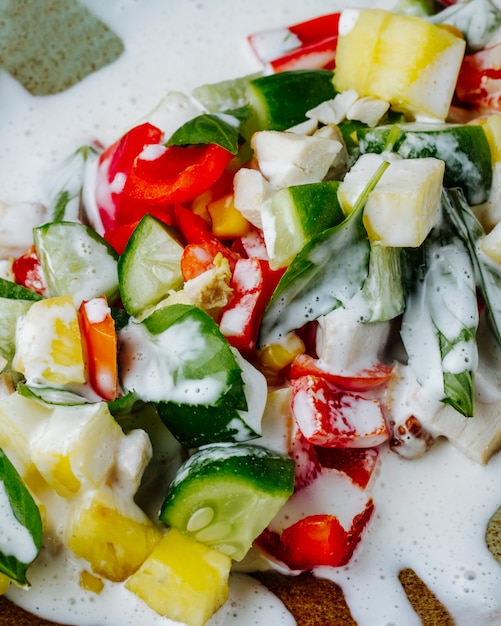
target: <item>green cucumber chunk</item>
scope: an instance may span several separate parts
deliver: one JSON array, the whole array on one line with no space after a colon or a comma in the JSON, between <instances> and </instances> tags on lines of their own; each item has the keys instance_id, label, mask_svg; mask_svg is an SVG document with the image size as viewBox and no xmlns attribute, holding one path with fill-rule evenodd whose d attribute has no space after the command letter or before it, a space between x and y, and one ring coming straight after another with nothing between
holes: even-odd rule
<instances>
[{"instance_id":1,"label":"green cucumber chunk","mask_svg":"<svg viewBox=\"0 0 501 626\"><path fill-rule=\"evenodd\" d=\"M492 184L492 163L490 147L483 128L479 125L402 124L398 126L400 134L393 147L393 151L405 158L414 158L433 157L443 160L445 164L444 184L446 188L461 187L469 204L476 205L487 201ZM380 153L384 151L393 126L381 126L371 129L357 129L360 153Z\"/></svg>"},{"instance_id":2,"label":"green cucumber chunk","mask_svg":"<svg viewBox=\"0 0 501 626\"><path fill-rule=\"evenodd\" d=\"M337 191L339 186L339 181L325 181L323 182L292 186L278 191L273 197L270 203L263 206L263 232L270 258L270 265L273 270L288 266L294 257L309 240L313 236L343 221L344 215L338 199Z\"/></svg>"},{"instance_id":3,"label":"green cucumber chunk","mask_svg":"<svg viewBox=\"0 0 501 626\"><path fill-rule=\"evenodd\" d=\"M201 542L221 551L237 561L243 558L256 538L266 527L294 491L294 461L288 456L274 452L261 446L248 444L242 445L222 444L203 447L187 460L178 471L170 487L160 512L160 520Z\"/></svg>"},{"instance_id":4,"label":"green cucumber chunk","mask_svg":"<svg viewBox=\"0 0 501 626\"><path fill-rule=\"evenodd\" d=\"M147 214L142 219L132 234L123 253L118 260L118 268L119 286L122 302L128 314L137 317L141 315L147 309L156 305L167 296L170 290L176 290L182 286L183 279L180 267L180 262L183 251L183 247L177 239L173 230L152 216Z\"/></svg>"},{"instance_id":5,"label":"green cucumber chunk","mask_svg":"<svg viewBox=\"0 0 501 626\"><path fill-rule=\"evenodd\" d=\"M136 400L154 403L162 419L174 436L184 445L191 448L217 441L246 441L259 435L266 398L266 380L260 372L244 360L237 351L232 349L212 318L198 307L188 305L176 304L156 310L141 322L132 319L118 334L121 381L124 390L135 394Z\"/></svg>"},{"instance_id":6,"label":"green cucumber chunk","mask_svg":"<svg viewBox=\"0 0 501 626\"><path fill-rule=\"evenodd\" d=\"M332 81L334 73L328 70L294 70L256 78L249 82L247 90L247 98L254 111L253 130L285 130L306 120L306 112L323 102L335 98L336 92Z\"/></svg>"},{"instance_id":7,"label":"green cucumber chunk","mask_svg":"<svg viewBox=\"0 0 501 626\"><path fill-rule=\"evenodd\" d=\"M50 296L73 295L77 308L83 300L88 300L94 297L105 295L111 304L118 294L117 254L103 238L92 229L78 222L48 222L34 229L34 238L35 246L46 280Z\"/></svg>"}]
</instances>

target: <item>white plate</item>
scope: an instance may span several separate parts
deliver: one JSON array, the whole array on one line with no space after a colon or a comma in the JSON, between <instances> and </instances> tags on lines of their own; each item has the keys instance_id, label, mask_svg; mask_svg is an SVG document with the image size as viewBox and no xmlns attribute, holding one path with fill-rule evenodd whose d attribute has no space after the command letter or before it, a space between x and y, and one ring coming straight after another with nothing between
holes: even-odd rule
<instances>
[{"instance_id":1,"label":"white plate","mask_svg":"<svg viewBox=\"0 0 501 626\"><path fill-rule=\"evenodd\" d=\"M374 6L373 2L352 3L329 0L182 0L86 0L86 4L118 33L125 43L125 52L118 60L58 96L32 97L7 73L0 74L0 199L9 202L45 200L47 192L45 174L80 145L96 140L107 145L152 110L169 90L188 92L197 85L249 74L260 68L244 41L247 34L266 28L290 24L349 5ZM418 625L422 623L411 609L397 577L399 570L411 566L437 595L459 626L501 624L501 570L486 548L483 537L488 519L501 502L501 455L497 456L484 468L462 457L452 446L437 444L423 460L407 462L392 454L386 455L372 491L377 512L355 557L347 567L329 571L324 568L318 573L341 583L353 615L360 626ZM274 626L291 623L290 617L270 594L264 597L233 582L231 604L209 623L213 624L248 626L255 624ZM101 623L147 625L170 623L153 615L121 617L115 622L100 622L97 600L69 606L58 618L68 623L89 626ZM29 607L39 606L48 618L56 619L51 611L51 596L37 593L36 583L29 594L12 588L8 596ZM379 2L378 6L391 7L393 2ZM7 625L0 613L0 626ZM55 583L52 595L59 594Z\"/></svg>"}]
</instances>

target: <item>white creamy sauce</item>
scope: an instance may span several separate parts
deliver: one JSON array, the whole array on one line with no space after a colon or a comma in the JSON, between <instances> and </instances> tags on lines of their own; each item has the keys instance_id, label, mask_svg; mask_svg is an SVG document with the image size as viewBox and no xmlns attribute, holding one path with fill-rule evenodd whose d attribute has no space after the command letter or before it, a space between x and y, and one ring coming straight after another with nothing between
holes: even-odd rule
<instances>
[{"instance_id":1,"label":"white creamy sauce","mask_svg":"<svg viewBox=\"0 0 501 626\"><path fill-rule=\"evenodd\" d=\"M127 50L117 62L92 75L62 95L34 98L6 73L0 74L0 134L3 140L0 155L0 199L9 202L35 202L47 200L47 173L80 145L98 140L107 145L148 114L170 90L188 91L200 84L249 74L261 69L244 42L247 34L273 27L280 27L346 6L347 1L311 0L307 3L284 0L246 2L233 0L109 0L86 0L87 4L123 38ZM376 512L352 561L346 567L334 569L320 568L317 574L334 579L341 585L358 626L417 626L420 622L408 603L396 576L403 567L412 567L443 602L459 626L501 624L501 569L485 546L484 533L489 518L501 503L501 454L496 455L485 467L475 464L446 442L438 442L421 460L407 461L383 449L377 472L366 493L374 498ZM122 586L108 583L100 595L84 591L78 586L78 574L84 564L64 551L52 551L48 545L28 572L32 587L28 592L11 585L8 596L15 602L54 621L81 626L167 626L174 623L156 614ZM230 586L230 600L208 623L222 626L293 625L293 620L279 600L254 581L241 574L233 574ZM345 504L324 489L311 495L316 508L321 502L329 512L338 512L345 523ZM3 490L0 494L0 513L5 513ZM427 364L429 356L423 344L420 351ZM282 448L281 432L272 433ZM22 540L23 550L29 548L30 540ZM390 8L394 2L380 2L381 6ZM370 0L356 5L373 6Z\"/></svg>"},{"instance_id":2,"label":"white creamy sauce","mask_svg":"<svg viewBox=\"0 0 501 626\"><path fill-rule=\"evenodd\" d=\"M0 550L4 555L12 556L22 563L29 563L37 556L37 550L32 537L27 528L22 524L17 519L12 508L5 484L0 480L0 518L2 521L2 526L0 530Z\"/></svg>"}]
</instances>

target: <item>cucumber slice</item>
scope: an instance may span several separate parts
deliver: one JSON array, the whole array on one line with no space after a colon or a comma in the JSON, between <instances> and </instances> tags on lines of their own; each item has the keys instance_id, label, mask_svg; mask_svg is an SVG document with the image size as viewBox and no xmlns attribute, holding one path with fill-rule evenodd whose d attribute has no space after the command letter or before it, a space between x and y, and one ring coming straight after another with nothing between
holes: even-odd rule
<instances>
[{"instance_id":1,"label":"cucumber slice","mask_svg":"<svg viewBox=\"0 0 501 626\"><path fill-rule=\"evenodd\" d=\"M113 249L102 237L89 227L77 222L61 222L47 223L34 229L34 238L35 246L46 280L49 291L51 296L73 295L77 309L83 300L88 300L94 297L105 295L111 304L118 296L117 254Z\"/></svg>"},{"instance_id":2,"label":"cucumber slice","mask_svg":"<svg viewBox=\"0 0 501 626\"><path fill-rule=\"evenodd\" d=\"M285 130L306 120L306 112L323 102L334 98L336 94L333 84L333 72L326 70L295 70L256 78L249 82L247 93L248 100L254 111L254 130Z\"/></svg>"},{"instance_id":3,"label":"cucumber slice","mask_svg":"<svg viewBox=\"0 0 501 626\"><path fill-rule=\"evenodd\" d=\"M279 190L273 197L270 203L266 203L262 208L263 231L271 268L276 269L287 267L295 256L311 237L343 221L344 215L338 199L337 192L339 185L339 181L325 181L325 182L297 185Z\"/></svg>"},{"instance_id":4,"label":"cucumber slice","mask_svg":"<svg viewBox=\"0 0 501 626\"><path fill-rule=\"evenodd\" d=\"M16 347L15 342L15 338L17 322L29 309L34 301L26 300L22 300L0 297L0 355L7 360L6 368L10 368L15 352Z\"/></svg>"},{"instance_id":5,"label":"cucumber slice","mask_svg":"<svg viewBox=\"0 0 501 626\"><path fill-rule=\"evenodd\" d=\"M487 201L492 183L492 164L491 151L486 134L481 125L399 124L400 134L392 149L404 158L434 157L443 160L445 164L444 187L449 188L458 187L462 188L469 204L476 205ZM359 148L361 153L373 152L380 153L385 150L388 137L394 126L381 126L371 129L358 129Z\"/></svg>"},{"instance_id":6,"label":"cucumber slice","mask_svg":"<svg viewBox=\"0 0 501 626\"><path fill-rule=\"evenodd\" d=\"M249 82L261 76L261 72L251 75L199 86L194 89L192 95L208 112L215 113L239 108L247 105L247 91Z\"/></svg>"},{"instance_id":7,"label":"cucumber slice","mask_svg":"<svg viewBox=\"0 0 501 626\"><path fill-rule=\"evenodd\" d=\"M289 457L256 445L218 444L202 448L186 461L176 475L170 487L159 516L162 521L203 543L217 549L238 561L244 557L255 539L266 527L294 491L294 461Z\"/></svg>"},{"instance_id":8,"label":"cucumber slice","mask_svg":"<svg viewBox=\"0 0 501 626\"><path fill-rule=\"evenodd\" d=\"M119 287L123 305L128 314L137 317L147 309L156 305L168 295L169 290L176 290L182 286L183 279L180 267L180 262L183 251L183 247L176 238L174 231L157 219L147 214L142 219L132 234L123 253L119 259L118 264Z\"/></svg>"}]
</instances>

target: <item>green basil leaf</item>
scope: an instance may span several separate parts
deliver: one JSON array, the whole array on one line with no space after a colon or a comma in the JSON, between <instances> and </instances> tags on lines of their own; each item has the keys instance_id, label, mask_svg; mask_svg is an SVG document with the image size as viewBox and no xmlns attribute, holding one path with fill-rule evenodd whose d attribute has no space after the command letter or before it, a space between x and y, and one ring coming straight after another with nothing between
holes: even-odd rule
<instances>
[{"instance_id":1,"label":"green basil leaf","mask_svg":"<svg viewBox=\"0 0 501 626\"><path fill-rule=\"evenodd\" d=\"M187 122L174 132L166 144L168 146L176 145L178 146L202 144L216 144L233 154L237 155L239 144L239 134L240 118L230 113L228 114L202 114Z\"/></svg>"},{"instance_id":2,"label":"green basil leaf","mask_svg":"<svg viewBox=\"0 0 501 626\"><path fill-rule=\"evenodd\" d=\"M363 212L368 196L390 163L385 162L380 166L363 191L348 217L341 223L324 231L310 240L295 257L281 279L265 311L261 324L259 342L260 346L278 342L291 331L297 329L340 306L344 306L361 290L368 276L370 245L363 221Z\"/></svg>"},{"instance_id":3,"label":"green basil leaf","mask_svg":"<svg viewBox=\"0 0 501 626\"><path fill-rule=\"evenodd\" d=\"M42 296L35 292L11 281L0 277L0 297L12 299L27 300L35 301L43 299Z\"/></svg>"},{"instance_id":4,"label":"green basil leaf","mask_svg":"<svg viewBox=\"0 0 501 626\"><path fill-rule=\"evenodd\" d=\"M18 473L3 451L0 448L0 516L2 523L0 534L0 571L20 585L29 586L26 573L29 566L39 554L42 542L42 523L40 513L32 497ZM12 546L12 551L8 547L9 542Z\"/></svg>"}]
</instances>

